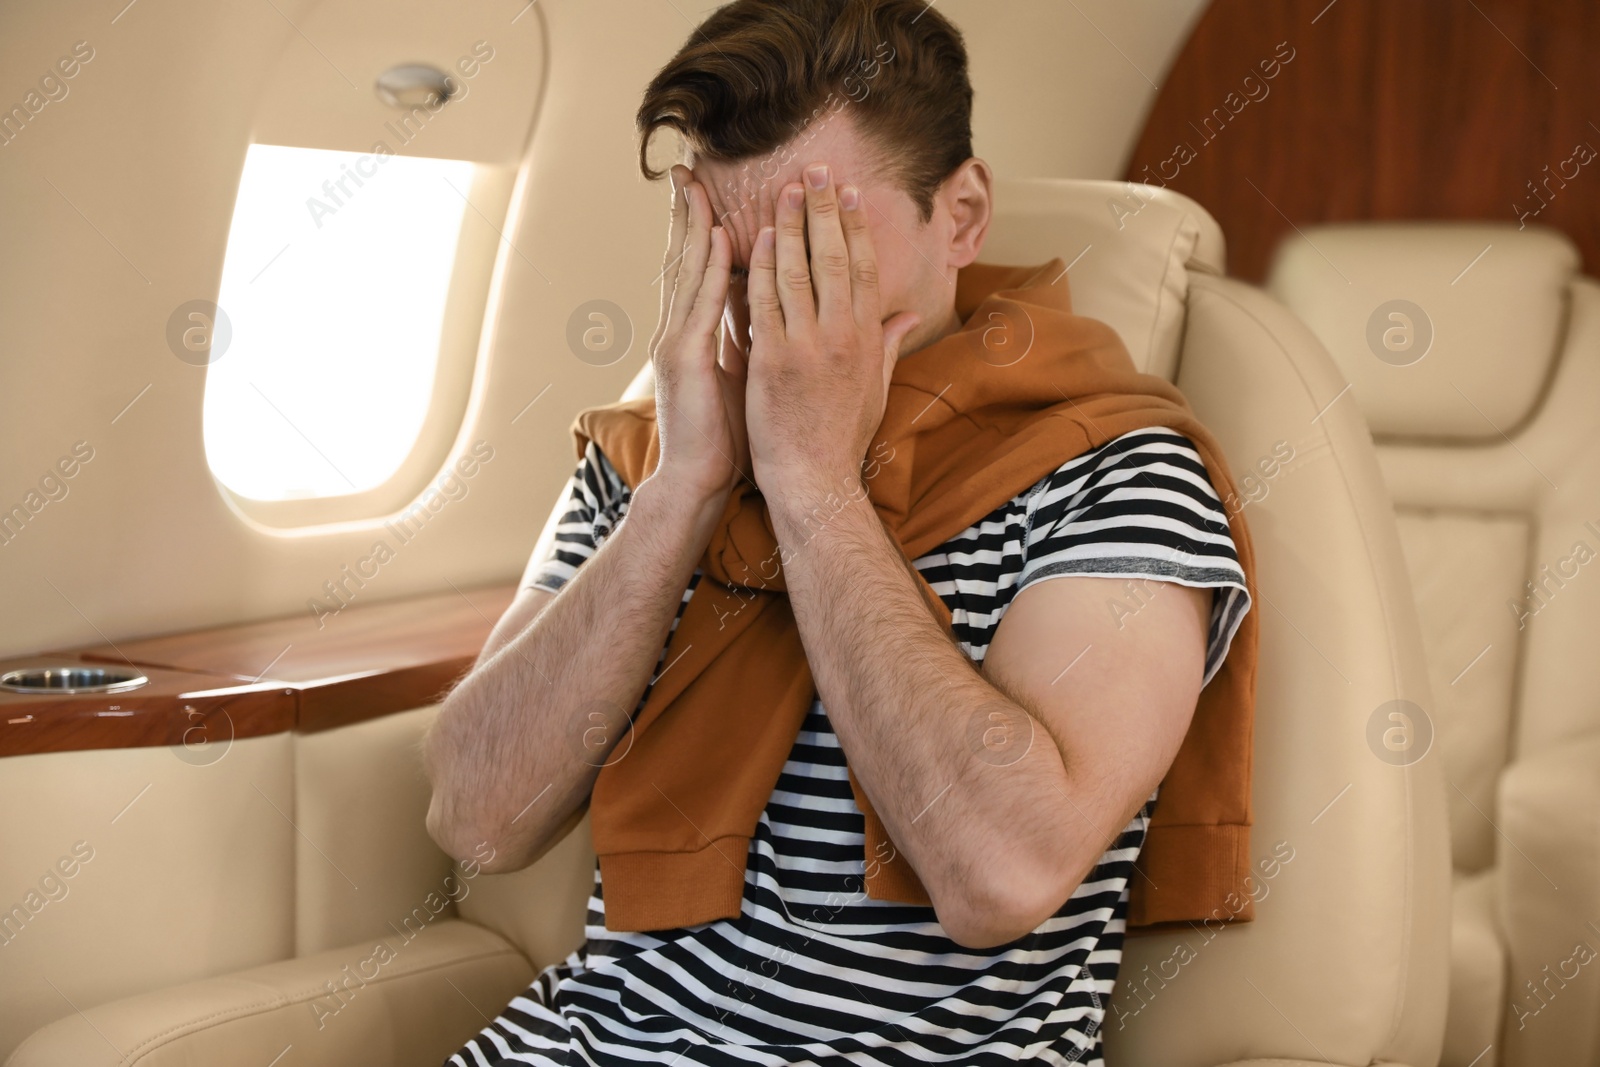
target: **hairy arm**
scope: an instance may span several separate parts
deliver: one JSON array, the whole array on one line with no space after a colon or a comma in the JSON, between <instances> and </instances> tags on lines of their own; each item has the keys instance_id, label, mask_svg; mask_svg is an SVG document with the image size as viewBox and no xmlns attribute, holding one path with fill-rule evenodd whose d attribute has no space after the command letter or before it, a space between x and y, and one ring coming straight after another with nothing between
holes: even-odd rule
<instances>
[{"instance_id":1,"label":"hairy arm","mask_svg":"<svg viewBox=\"0 0 1600 1067\"><path fill-rule=\"evenodd\" d=\"M494 847L494 858L481 866L491 872L521 869L576 821L610 749L622 734L656 664L682 595L723 509L721 502L680 492L653 476L636 487L623 521L557 594L524 589L502 618L475 667L446 698L425 741L424 762L434 790L426 822L433 839L451 856L467 857L485 841Z\"/></svg>"},{"instance_id":2,"label":"hairy arm","mask_svg":"<svg viewBox=\"0 0 1600 1067\"><path fill-rule=\"evenodd\" d=\"M673 166L673 201L663 271L661 316L649 348L656 379L657 427L662 452L654 473L635 488L624 519L552 600L533 591L520 594L497 627L473 670L446 698L424 744L424 763L434 790L426 822L433 839L453 857L478 856L485 842L495 850L481 869L499 871L523 868L576 822L608 753L622 734L658 660L685 590L748 460L743 418L743 357L732 344L718 345L717 328L727 306L732 253L728 237L713 221L708 195L686 167Z\"/></svg>"},{"instance_id":3,"label":"hairy arm","mask_svg":"<svg viewBox=\"0 0 1600 1067\"><path fill-rule=\"evenodd\" d=\"M1000 945L1027 934L1062 906L1164 775L1182 742L1203 678L1210 592L1165 582L1128 628L1103 607L1109 580L1059 574L1018 591L990 643L982 673L940 626L912 568L866 498L861 469L883 415L902 344L920 317L900 310L885 321L867 200L853 185L837 186L825 161L814 161L762 211L747 282L752 332L747 412L752 462L782 547L785 582L814 678L849 763L891 837L918 872L947 935L967 948ZM982 230L970 228L942 252L951 268L976 258Z\"/></svg>"},{"instance_id":4,"label":"hairy arm","mask_svg":"<svg viewBox=\"0 0 1600 1067\"><path fill-rule=\"evenodd\" d=\"M991 643L981 672L937 623L903 554L866 500L849 500L837 511L816 491L790 495L774 509L774 525L785 550L785 579L818 689L852 768L894 841L918 873L949 937L967 947L992 947L1027 934L1062 906L1163 777L1184 737L1200 691L1211 592L1160 581L1158 594L1124 627L1104 608L1123 583L1108 578L1058 577L1031 585L1016 595Z\"/></svg>"}]
</instances>

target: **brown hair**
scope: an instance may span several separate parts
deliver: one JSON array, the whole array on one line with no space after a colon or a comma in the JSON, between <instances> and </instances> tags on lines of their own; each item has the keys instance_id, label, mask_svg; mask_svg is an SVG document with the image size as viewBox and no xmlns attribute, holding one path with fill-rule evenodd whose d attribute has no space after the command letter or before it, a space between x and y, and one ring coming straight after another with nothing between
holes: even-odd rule
<instances>
[{"instance_id":1,"label":"brown hair","mask_svg":"<svg viewBox=\"0 0 1600 1067\"><path fill-rule=\"evenodd\" d=\"M676 129L698 157L733 163L776 152L827 113L850 108L858 129L875 144L877 161L930 219L935 189L972 154L970 124L972 97L965 46L958 30L925 0L734 0L713 12L649 84L637 114L641 171L652 181L666 173L650 167L647 154L653 134L662 126ZM753 194L753 180L775 176L775 170L749 178L740 194Z\"/></svg>"}]
</instances>

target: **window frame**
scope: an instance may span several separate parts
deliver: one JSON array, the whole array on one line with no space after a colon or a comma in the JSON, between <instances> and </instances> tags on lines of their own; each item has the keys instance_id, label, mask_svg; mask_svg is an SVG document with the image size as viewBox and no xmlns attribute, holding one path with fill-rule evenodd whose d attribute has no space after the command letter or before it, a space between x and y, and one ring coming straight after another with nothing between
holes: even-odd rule
<instances>
[{"instance_id":1,"label":"window frame","mask_svg":"<svg viewBox=\"0 0 1600 1067\"><path fill-rule=\"evenodd\" d=\"M502 234L518 179L517 167L471 161L474 169L449 286L428 406L413 443L393 473L381 484L355 493L279 500L252 498L229 487L211 467L208 454L205 464L220 497L239 518L263 531L287 534L313 534L351 523L369 524L398 513L417 498L447 464L467 423L474 388L484 356L491 291L508 250Z\"/></svg>"}]
</instances>

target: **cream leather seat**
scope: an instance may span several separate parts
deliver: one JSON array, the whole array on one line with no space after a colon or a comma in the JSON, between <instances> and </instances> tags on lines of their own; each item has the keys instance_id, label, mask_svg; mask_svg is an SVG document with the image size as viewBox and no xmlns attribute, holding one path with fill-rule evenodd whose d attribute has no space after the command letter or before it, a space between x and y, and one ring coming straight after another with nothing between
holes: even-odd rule
<instances>
[{"instance_id":1,"label":"cream leather seat","mask_svg":"<svg viewBox=\"0 0 1600 1067\"><path fill-rule=\"evenodd\" d=\"M1600 485L1600 284L1579 275L1573 244L1552 230L1480 223L1392 223L1316 227L1281 246L1268 287L1316 332L1353 386L1345 402L1365 413L1392 496L1417 602L1435 697L1432 717L1448 778L1455 889L1451 999L1444 1063L1449 1067L1594 1063L1600 1060L1600 824L1600 659L1591 645L1600 627Z\"/></svg>"},{"instance_id":2,"label":"cream leather seat","mask_svg":"<svg viewBox=\"0 0 1600 1067\"><path fill-rule=\"evenodd\" d=\"M1117 327L1142 368L1174 379L1222 443L1245 497L1259 565L1261 633L1254 771L1253 878L1236 888L1236 901L1257 900L1255 922L1226 926L1222 920L1132 936L1105 1024L1109 1063L1176 1066L1239 1063L1436 1064L1442 1039L1447 981L1449 874L1442 761L1394 762L1368 740L1399 700L1431 707L1426 665L1396 527L1366 428L1353 403L1332 403L1346 385L1324 350L1302 323L1255 288L1223 278L1223 236L1207 213L1183 197L1124 183L1038 180L1000 184L998 217L983 258L992 262L1039 263L1056 254L1068 262L1076 307ZM118 1050L137 1050L142 1065L227 1062L268 1064L291 1044L295 1063L383 1062L432 1066L479 1028L541 968L577 945L594 860L585 824L527 871L473 879L470 892L410 943L389 936L382 951L353 932L350 947L95 1007L52 1023L22 1044L11 1066L119 1063Z\"/></svg>"}]
</instances>

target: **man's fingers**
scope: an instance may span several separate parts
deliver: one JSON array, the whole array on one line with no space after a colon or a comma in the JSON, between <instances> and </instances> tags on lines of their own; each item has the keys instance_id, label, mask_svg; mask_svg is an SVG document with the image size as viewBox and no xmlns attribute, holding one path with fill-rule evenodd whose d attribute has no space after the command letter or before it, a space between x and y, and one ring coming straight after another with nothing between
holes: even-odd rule
<instances>
[{"instance_id":1,"label":"man's fingers","mask_svg":"<svg viewBox=\"0 0 1600 1067\"><path fill-rule=\"evenodd\" d=\"M688 343L681 348L686 353L709 353L709 363L716 363L716 331L725 306L731 269L731 240L725 228L717 225L709 231L708 261L682 336ZM696 343L702 337L710 341L706 344Z\"/></svg>"},{"instance_id":2,"label":"man's fingers","mask_svg":"<svg viewBox=\"0 0 1600 1067\"><path fill-rule=\"evenodd\" d=\"M749 320L748 281L735 281L730 277L727 300L723 310L723 322L726 339L721 348L721 363L724 368L742 378L748 358L749 336ZM754 230L750 242L754 243Z\"/></svg>"},{"instance_id":3,"label":"man's fingers","mask_svg":"<svg viewBox=\"0 0 1600 1067\"><path fill-rule=\"evenodd\" d=\"M758 232L752 249L748 271L747 291L752 331L751 347L771 345L785 336L784 309L779 294L776 275L775 232L774 227L764 226Z\"/></svg>"},{"instance_id":4,"label":"man's fingers","mask_svg":"<svg viewBox=\"0 0 1600 1067\"><path fill-rule=\"evenodd\" d=\"M669 214L669 238L659 279L660 285L659 311L656 329L652 337L649 351L653 353L666 331L679 262L681 258L687 222L687 212L684 189L689 169L679 164L669 169L669 179L672 196Z\"/></svg>"},{"instance_id":5,"label":"man's fingers","mask_svg":"<svg viewBox=\"0 0 1600 1067\"><path fill-rule=\"evenodd\" d=\"M762 227L776 226L775 198L776 192L769 181L763 181L758 187L757 197L758 215L756 227L757 234Z\"/></svg>"},{"instance_id":6,"label":"man's fingers","mask_svg":"<svg viewBox=\"0 0 1600 1067\"><path fill-rule=\"evenodd\" d=\"M864 203L859 190L855 186L847 184L839 188L839 200L844 238L848 249L850 282L850 301L853 318L857 328L880 322L880 296L878 286L878 267Z\"/></svg>"},{"instance_id":7,"label":"man's fingers","mask_svg":"<svg viewBox=\"0 0 1600 1067\"><path fill-rule=\"evenodd\" d=\"M841 329L848 328L852 317L850 270L851 258L840 222L840 207L831 168L821 162L806 166L803 172L806 202L806 233L809 238L810 266L819 323L832 324Z\"/></svg>"},{"instance_id":8,"label":"man's fingers","mask_svg":"<svg viewBox=\"0 0 1600 1067\"><path fill-rule=\"evenodd\" d=\"M804 187L796 182L779 190L776 207L776 290L781 303L786 334L790 337L805 337L811 334L809 324L815 323L816 309L806 248L806 216Z\"/></svg>"},{"instance_id":9,"label":"man's fingers","mask_svg":"<svg viewBox=\"0 0 1600 1067\"><path fill-rule=\"evenodd\" d=\"M704 190L700 183L691 180L686 186L688 205L685 244L676 279L668 319L667 337L680 333L688 318L701 285L710 253L711 208Z\"/></svg>"},{"instance_id":10,"label":"man's fingers","mask_svg":"<svg viewBox=\"0 0 1600 1067\"><path fill-rule=\"evenodd\" d=\"M662 275L669 280L675 276L683 247L688 217L685 189L693 174L681 164L676 164L668 171L672 194L671 209L669 215L669 235L668 246L663 258Z\"/></svg>"},{"instance_id":11,"label":"man's fingers","mask_svg":"<svg viewBox=\"0 0 1600 1067\"><path fill-rule=\"evenodd\" d=\"M731 315L725 315L722 321L723 340L720 349L720 364L726 372L742 380L747 374L748 366L748 354L745 340L739 337L739 328Z\"/></svg>"}]
</instances>

